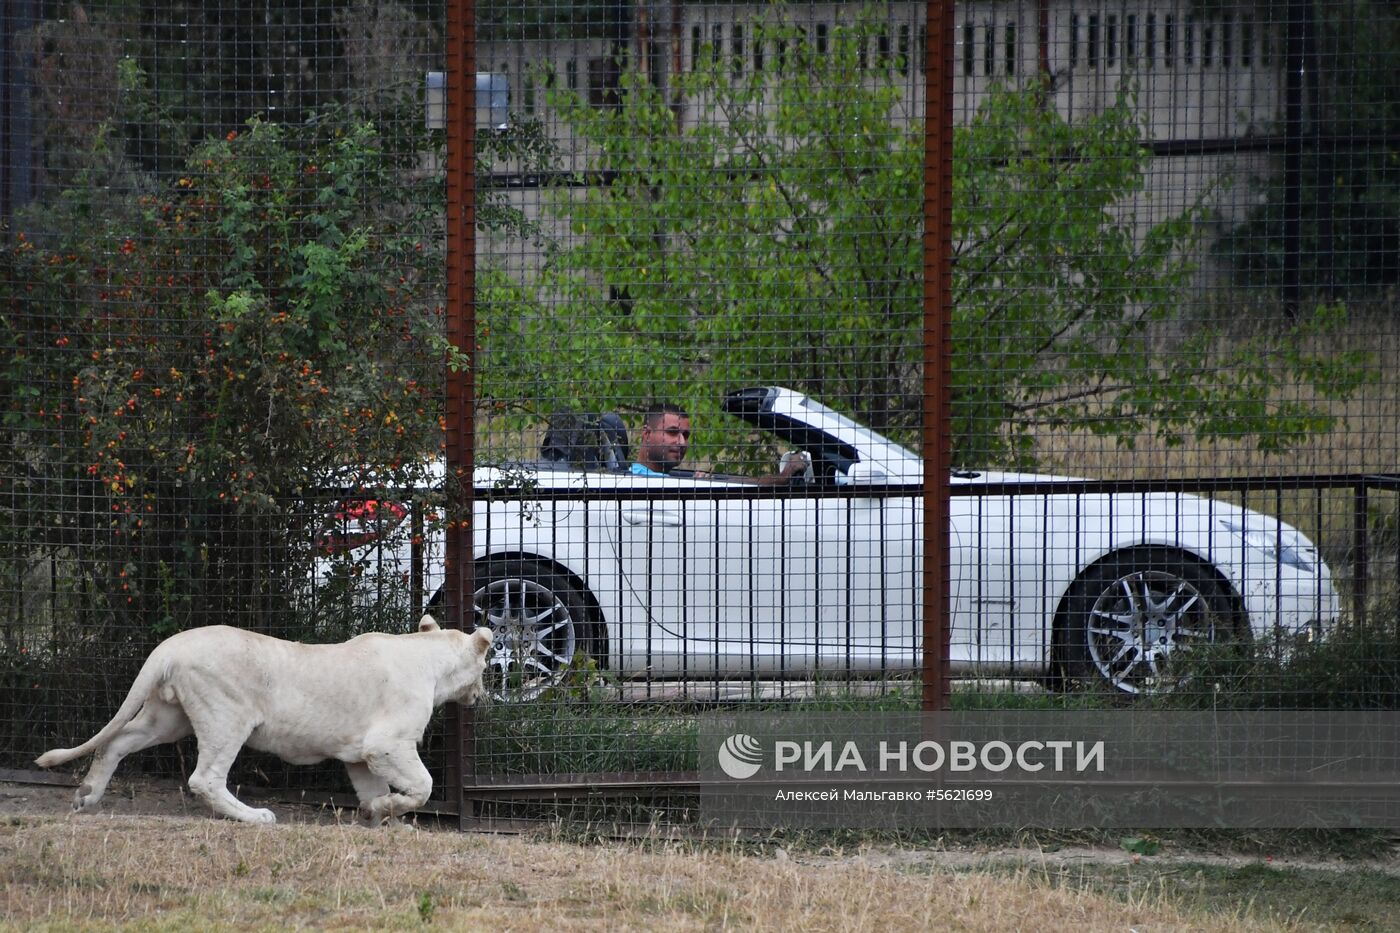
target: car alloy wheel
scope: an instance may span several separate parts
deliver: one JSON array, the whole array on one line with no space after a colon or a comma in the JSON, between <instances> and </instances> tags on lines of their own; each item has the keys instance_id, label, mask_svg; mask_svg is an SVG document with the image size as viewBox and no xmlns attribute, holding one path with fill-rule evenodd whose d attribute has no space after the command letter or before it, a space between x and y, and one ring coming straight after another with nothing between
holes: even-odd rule
<instances>
[{"instance_id":1,"label":"car alloy wheel","mask_svg":"<svg viewBox=\"0 0 1400 933\"><path fill-rule=\"evenodd\" d=\"M1120 578L1100 594L1089 614L1087 625L1088 649L1095 668L1104 680L1127 693L1152 693L1171 688L1170 659L1173 652L1188 645L1213 642L1214 628L1204 595L1190 582L1165 571L1138 571Z\"/></svg>"},{"instance_id":2,"label":"car alloy wheel","mask_svg":"<svg viewBox=\"0 0 1400 933\"><path fill-rule=\"evenodd\" d=\"M1229 607L1210 571L1191 560L1168 552L1139 550L1095 566L1081 578L1070 601L1064 656L1069 673L1078 679L1093 679L1130 696L1169 693L1182 685L1182 652L1215 642L1231 631Z\"/></svg>"},{"instance_id":3,"label":"car alloy wheel","mask_svg":"<svg viewBox=\"0 0 1400 933\"><path fill-rule=\"evenodd\" d=\"M560 681L580 651L586 651L584 602L566 579L533 562L494 562L478 569L477 587L472 597L477 625L491 628L495 636L486 674L488 692L498 700L533 700Z\"/></svg>"}]
</instances>

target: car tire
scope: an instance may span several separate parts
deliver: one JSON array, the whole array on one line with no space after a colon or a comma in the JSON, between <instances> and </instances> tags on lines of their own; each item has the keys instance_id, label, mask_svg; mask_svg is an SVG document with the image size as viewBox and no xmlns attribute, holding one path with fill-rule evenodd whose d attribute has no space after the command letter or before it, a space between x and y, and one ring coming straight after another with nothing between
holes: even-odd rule
<instances>
[{"instance_id":1,"label":"car tire","mask_svg":"<svg viewBox=\"0 0 1400 933\"><path fill-rule=\"evenodd\" d=\"M1107 557L1086 570L1069 590L1056 623L1056 666L1061 677L1071 683L1108 688L1116 694L1134 696L1161 695L1180 689L1187 677L1181 653L1197 646L1226 642L1240 637L1239 613L1226 586L1207 565L1181 552L1158 548L1137 548Z\"/></svg>"},{"instance_id":2,"label":"car tire","mask_svg":"<svg viewBox=\"0 0 1400 933\"><path fill-rule=\"evenodd\" d=\"M506 701L526 701L536 699L561 682L570 671L587 658L601 664L603 648L588 609L587 598L571 578L545 563L528 559L495 559L476 565L473 600L476 627L487 626L493 630L493 651L486 670L487 690L494 699Z\"/></svg>"}]
</instances>

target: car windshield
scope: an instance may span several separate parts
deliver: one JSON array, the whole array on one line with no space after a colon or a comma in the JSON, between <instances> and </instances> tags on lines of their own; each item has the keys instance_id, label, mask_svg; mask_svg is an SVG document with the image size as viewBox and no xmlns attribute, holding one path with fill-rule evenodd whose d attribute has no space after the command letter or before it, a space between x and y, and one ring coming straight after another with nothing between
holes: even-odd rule
<instances>
[{"instance_id":1,"label":"car windshield","mask_svg":"<svg viewBox=\"0 0 1400 933\"><path fill-rule=\"evenodd\" d=\"M910 459L919 460L918 456L907 448L819 402L804 396L799 403L799 408L821 417L813 420L814 426L823 426L821 421L829 419L840 429L843 435L842 439L852 443L856 448L875 449L885 449L902 454Z\"/></svg>"}]
</instances>

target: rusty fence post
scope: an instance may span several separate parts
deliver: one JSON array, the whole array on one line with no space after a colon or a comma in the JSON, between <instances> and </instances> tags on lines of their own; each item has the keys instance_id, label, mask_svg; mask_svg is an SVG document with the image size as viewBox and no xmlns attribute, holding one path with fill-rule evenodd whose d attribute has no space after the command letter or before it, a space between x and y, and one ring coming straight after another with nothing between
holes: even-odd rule
<instances>
[{"instance_id":1,"label":"rusty fence post","mask_svg":"<svg viewBox=\"0 0 1400 933\"><path fill-rule=\"evenodd\" d=\"M925 53L925 148L923 218L924 307L923 328L923 515L922 710L947 710L950 693L948 660L950 573L948 532L950 515L951 421L950 374L952 359L951 334L951 279L953 106L952 83L954 0L931 0L927 5L927 43Z\"/></svg>"},{"instance_id":2,"label":"rusty fence post","mask_svg":"<svg viewBox=\"0 0 1400 933\"><path fill-rule=\"evenodd\" d=\"M445 601L449 626L470 628L471 594L473 588L472 535L474 444L474 374L476 335L475 304L475 12L473 0L449 0L447 12L446 96L446 321L448 341L459 356L446 372L446 492L449 498L445 561ZM457 806L459 828L466 828L473 816L468 812L464 788L474 775L474 710L454 704L448 708L446 760L447 803Z\"/></svg>"}]
</instances>

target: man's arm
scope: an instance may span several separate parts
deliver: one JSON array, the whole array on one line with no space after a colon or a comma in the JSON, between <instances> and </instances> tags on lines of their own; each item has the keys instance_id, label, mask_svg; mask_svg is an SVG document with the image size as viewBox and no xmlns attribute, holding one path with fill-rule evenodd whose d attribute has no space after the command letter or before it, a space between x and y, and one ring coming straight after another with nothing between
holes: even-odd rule
<instances>
[{"instance_id":1,"label":"man's arm","mask_svg":"<svg viewBox=\"0 0 1400 933\"><path fill-rule=\"evenodd\" d=\"M765 476L738 478L742 482L763 486L772 486L786 484L792 481L796 475L810 468L811 463L810 456L804 452L799 452L795 455L786 458L786 462L779 473Z\"/></svg>"}]
</instances>

